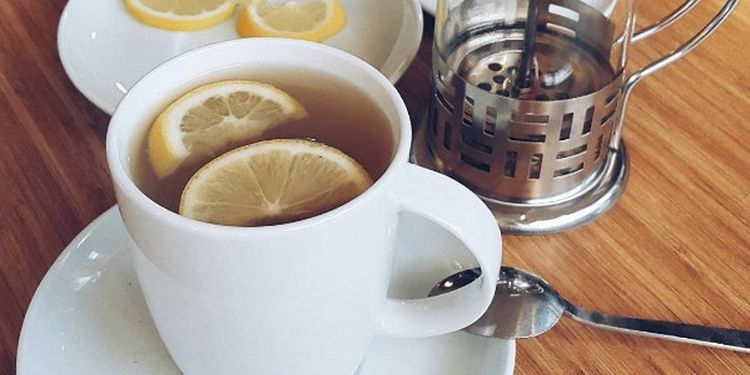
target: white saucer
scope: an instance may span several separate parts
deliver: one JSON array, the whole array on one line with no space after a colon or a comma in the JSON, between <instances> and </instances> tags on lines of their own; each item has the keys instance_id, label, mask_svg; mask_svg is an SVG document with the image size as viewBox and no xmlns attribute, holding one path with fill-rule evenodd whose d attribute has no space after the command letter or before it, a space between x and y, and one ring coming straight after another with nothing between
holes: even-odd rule
<instances>
[{"instance_id":1,"label":"white saucer","mask_svg":"<svg viewBox=\"0 0 750 375\"><path fill-rule=\"evenodd\" d=\"M603 10L604 14L608 16L612 13L613 9L616 4L616 1L610 0L581 0L589 4L600 10ZM420 0L423 9L428 13L434 16L436 12L437 4L437 0Z\"/></svg>"},{"instance_id":2,"label":"white saucer","mask_svg":"<svg viewBox=\"0 0 750 375\"><path fill-rule=\"evenodd\" d=\"M156 374L180 374L161 341L146 308L130 258L126 233L118 209L114 207L103 214L80 233L62 253L42 281L35 294L25 317L18 347L17 370L19 375ZM462 332L425 339L377 339L357 375L386 375L397 374L420 375L507 375L513 373L516 342L482 338ZM418 218L405 216L404 229L421 227L423 235L400 239L400 246L413 251L400 251L396 266L394 283L401 286L391 290L392 296L422 298L426 290L443 276L465 267L468 254L457 254L457 240L447 235L442 247L429 252L415 251L428 237L438 235L433 224Z\"/></svg>"},{"instance_id":3,"label":"white saucer","mask_svg":"<svg viewBox=\"0 0 750 375\"><path fill-rule=\"evenodd\" d=\"M62 63L68 75L79 90L92 102L107 113L111 114L124 93L138 80L156 66L188 50L216 42L238 38L234 28L236 15L215 27L195 32L172 32L146 26L133 19L126 11L122 0L70 0L62 14L58 30L58 49ZM418 0L381 0L375 1L341 0L347 11L347 25L343 30L325 43L356 55L377 68L394 83L399 79L415 56L421 40L423 23Z\"/></svg>"}]
</instances>

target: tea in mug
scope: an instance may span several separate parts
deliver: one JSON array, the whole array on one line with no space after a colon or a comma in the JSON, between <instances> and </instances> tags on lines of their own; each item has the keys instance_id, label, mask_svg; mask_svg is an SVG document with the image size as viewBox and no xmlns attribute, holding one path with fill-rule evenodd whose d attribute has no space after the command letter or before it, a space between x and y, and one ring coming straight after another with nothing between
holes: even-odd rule
<instances>
[{"instance_id":1,"label":"tea in mug","mask_svg":"<svg viewBox=\"0 0 750 375\"><path fill-rule=\"evenodd\" d=\"M221 129L218 137L208 132L196 132L196 136L206 138L190 140L195 144L205 144L218 149L202 158L194 158L178 165L174 170L154 168L160 164L153 161L153 155L165 152L153 135L144 136L142 141L134 145L132 153L132 173L134 182L150 199L173 212L180 213L180 202L189 180L191 185L196 181L213 180L202 189L236 189L232 184L248 184L247 179L222 177L222 173L215 173L217 163L230 164L226 159L246 157L257 154L256 150L240 150L243 146L270 152L269 143L277 149L293 145L327 157L350 169L349 164L363 167L369 181L377 180L385 171L392 159L394 150L394 134L386 116L376 103L362 90L340 79L314 71L269 67L239 74L222 81L195 89L163 110L170 113L183 107L188 109L179 126L202 126L214 122L215 112L221 113L224 107L233 104L238 108L232 111L258 111L261 115L278 116L284 110L271 106L258 105L245 94L229 94L223 101L202 91L207 86L220 93L232 82L250 81L257 84L260 93L280 102L294 102L302 107L291 111L288 118L250 138L216 146L213 138L227 137L233 131L231 127ZM302 212L286 217L254 220L246 223L239 219L220 218L217 224L249 226L280 224L313 216L336 207L322 206L320 212ZM290 167L282 161L277 162L265 160L265 168L276 170ZM306 181L297 179L295 183L314 186L321 181ZM152 128L164 118L169 117L156 114ZM277 186L270 190L283 190L285 186ZM257 181L261 186L272 181ZM192 107L197 102L201 108ZM347 202L336 202L337 206ZM353 158L352 164L346 161ZM265 84L273 86L266 89Z\"/></svg>"}]
</instances>

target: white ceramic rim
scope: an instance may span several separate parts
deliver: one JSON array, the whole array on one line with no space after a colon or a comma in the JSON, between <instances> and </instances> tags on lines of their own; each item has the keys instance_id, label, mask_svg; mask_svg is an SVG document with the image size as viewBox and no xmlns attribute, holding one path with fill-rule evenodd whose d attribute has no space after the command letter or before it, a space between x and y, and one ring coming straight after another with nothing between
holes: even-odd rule
<instances>
[{"instance_id":1,"label":"white ceramic rim","mask_svg":"<svg viewBox=\"0 0 750 375\"><path fill-rule=\"evenodd\" d=\"M437 6L437 1L439 0L420 0L421 5L423 10L433 16L435 15Z\"/></svg>"},{"instance_id":2,"label":"white ceramic rim","mask_svg":"<svg viewBox=\"0 0 750 375\"><path fill-rule=\"evenodd\" d=\"M68 43L66 37L68 35L67 30L69 19L70 10L75 2L80 0L69 0L66 4L61 15L57 31L57 49L60 60L66 75L81 94L98 108L104 112L111 115L115 110L117 103L113 105L97 96L89 86L83 84L83 79L74 73L75 71L72 66L69 56L70 47L67 47Z\"/></svg>"},{"instance_id":3,"label":"white ceramic rim","mask_svg":"<svg viewBox=\"0 0 750 375\"><path fill-rule=\"evenodd\" d=\"M120 103L110 122L106 142L106 156L113 182L120 187L123 194L142 210L150 212L169 224L190 231L198 230L212 235L227 236L273 234L297 230L316 225L347 213L362 204L376 198L379 191L385 188L408 160L411 143L411 123L407 108L398 92L389 80L377 70L359 58L338 49L317 43L289 39L267 38L254 38L252 39L241 39L218 43L192 50L167 61L150 72L138 81ZM216 50L227 49L242 49L249 51L259 48L272 48L276 46L306 50L328 55L359 70L364 80L371 82L385 90L388 104L397 115L396 123L390 125L399 127L394 134L399 136L390 164L382 176L366 191L351 201L333 210L307 219L281 225L258 227L238 227L224 226L196 221L179 215L159 205L146 196L135 184L123 164L123 155L127 153L120 143L121 133L128 123L122 123L123 111L130 107L139 107L138 91L149 89L152 81L158 81L158 77L168 72L196 56L214 54ZM216 63L215 69L224 64Z\"/></svg>"},{"instance_id":4,"label":"white ceramic rim","mask_svg":"<svg viewBox=\"0 0 750 375\"><path fill-rule=\"evenodd\" d=\"M408 7L413 17L406 17L402 20L401 31L387 59L382 63L381 67L391 82L395 84L404 74L416 56L422 39L424 25L422 9L419 0L404 0L404 8ZM63 9L57 31L57 44L58 54L66 74L78 91L98 108L111 116L119 103L111 103L95 93L91 86L85 84L86 80L76 73L71 60L69 43L68 22L74 22L70 18L70 10L78 0L69 0ZM417 30L416 34L409 34L404 31L410 23L415 23ZM97 0L101 1L118 1L116 0Z\"/></svg>"},{"instance_id":5,"label":"white ceramic rim","mask_svg":"<svg viewBox=\"0 0 750 375\"><path fill-rule=\"evenodd\" d=\"M383 70L386 70L385 74L393 84L399 81L413 61L417 54L421 43L424 30L424 18L421 5L419 0L407 0L407 4L410 8L411 12L417 19L413 19L408 17L403 17L401 31L399 36L394 44L390 55L382 65ZM403 31L412 22L416 22L417 32L414 34L408 34ZM391 73L387 74L386 68L392 69ZM404 50L404 54L397 53ZM395 65L394 69L389 67Z\"/></svg>"}]
</instances>

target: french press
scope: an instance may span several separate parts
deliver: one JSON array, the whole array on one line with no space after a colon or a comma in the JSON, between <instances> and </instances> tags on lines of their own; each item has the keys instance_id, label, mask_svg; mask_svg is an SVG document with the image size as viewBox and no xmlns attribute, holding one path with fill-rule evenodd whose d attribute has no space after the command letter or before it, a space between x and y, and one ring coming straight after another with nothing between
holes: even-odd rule
<instances>
[{"instance_id":1,"label":"french press","mask_svg":"<svg viewBox=\"0 0 750 375\"><path fill-rule=\"evenodd\" d=\"M652 36L672 24L698 4L700 0L688 0L660 22L635 32L636 0L439 0L436 13L433 54L433 95L425 126L419 128L413 150L413 161L454 177L477 193L492 210L500 227L507 232L533 234L553 232L579 226L595 219L616 203L625 188L629 166L626 149L621 139L626 104L633 88L640 80L684 56L714 32L738 5L739 0L729 0L712 20L687 43L633 74L627 75L628 52L633 44Z\"/></svg>"}]
</instances>

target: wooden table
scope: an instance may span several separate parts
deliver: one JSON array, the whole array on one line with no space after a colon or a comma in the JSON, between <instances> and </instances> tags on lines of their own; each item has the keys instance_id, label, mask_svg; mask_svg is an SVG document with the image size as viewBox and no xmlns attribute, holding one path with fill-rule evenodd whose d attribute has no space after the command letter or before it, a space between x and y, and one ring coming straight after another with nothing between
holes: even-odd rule
<instances>
[{"instance_id":1,"label":"wooden table","mask_svg":"<svg viewBox=\"0 0 750 375\"><path fill-rule=\"evenodd\" d=\"M628 111L625 135L632 160L632 172L627 192L615 208L593 224L566 233L537 237L505 237L505 264L523 267L542 275L573 301L605 312L712 325L750 329L750 99L750 2L744 2L721 30L687 58L638 86ZM64 246L89 222L115 203L105 163L104 140L109 117L80 95L62 70L56 50L56 27L65 1L1 0L0 9L0 125L0 374L14 374L17 341L24 314L38 283ZM750 356L735 353L601 331L564 320L554 330L537 339L518 342L517 374L583 373L632 374L749 374ZM708 19L722 1L704 1L684 22L633 48L630 67L641 66L686 39ZM427 33L418 57L398 86L415 116L429 99L431 17L426 17ZM641 25L659 19L680 1L642 1L639 12Z\"/></svg>"}]
</instances>

